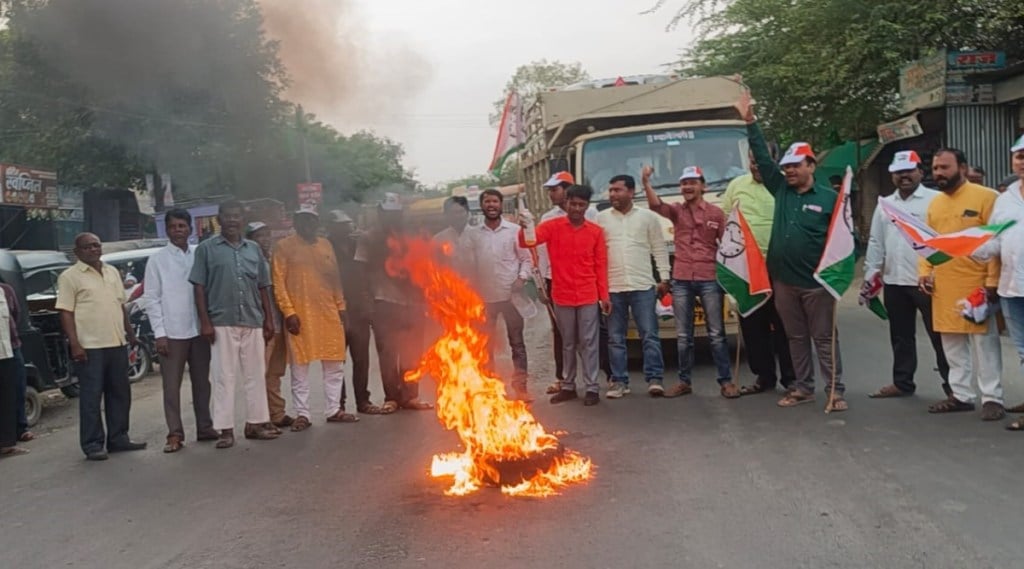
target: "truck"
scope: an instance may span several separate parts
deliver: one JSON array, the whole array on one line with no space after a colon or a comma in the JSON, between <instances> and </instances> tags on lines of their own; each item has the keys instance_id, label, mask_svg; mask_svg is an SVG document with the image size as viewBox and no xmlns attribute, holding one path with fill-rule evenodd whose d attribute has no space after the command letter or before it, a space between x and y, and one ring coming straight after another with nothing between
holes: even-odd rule
<instances>
[{"instance_id":1,"label":"truck","mask_svg":"<svg viewBox=\"0 0 1024 569\"><path fill-rule=\"evenodd\" d=\"M607 184L614 175L629 174L638 180L636 206L648 207L640 183L640 171L645 164L654 167L651 183L663 201L682 202L677 180L687 166L701 166L707 181L707 201L717 203L731 179L748 172L749 165L746 126L733 106L743 88L735 79L724 77L684 78L674 75L640 75L583 82L540 93L525 108L526 143L520 154L521 177L532 213L538 217L551 206L542 184L556 171L570 171L578 183L594 187L595 208L607 207ZM734 337L738 331L738 316L726 300L726 334ZM670 316L660 318L659 336L663 339L674 338L677 332ZM703 312L698 305L695 311L695 336L706 336ZM662 218L663 232L671 255L673 251L673 227L667 219ZM630 327L628 339L639 339L636 330Z\"/></svg>"}]
</instances>

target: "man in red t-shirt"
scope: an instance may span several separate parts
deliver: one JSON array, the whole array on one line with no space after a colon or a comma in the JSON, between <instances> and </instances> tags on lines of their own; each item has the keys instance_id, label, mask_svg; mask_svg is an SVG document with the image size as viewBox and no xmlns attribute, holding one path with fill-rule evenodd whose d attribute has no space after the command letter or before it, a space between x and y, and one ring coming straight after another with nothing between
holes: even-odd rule
<instances>
[{"instance_id":1,"label":"man in red t-shirt","mask_svg":"<svg viewBox=\"0 0 1024 569\"><path fill-rule=\"evenodd\" d=\"M589 186L573 185L566 191L565 216L543 222L536 227L536 245L546 244L552 271L552 299L555 316L562 337L564 366L561 390L549 399L553 405L578 398L575 382L578 350L583 363L583 378L586 391L583 405L592 406L599 402L598 374L600 365L599 344L601 313L607 314L610 310L607 270L607 252L603 229L585 218L593 191ZM520 246L527 247L524 233L520 231Z\"/></svg>"}]
</instances>

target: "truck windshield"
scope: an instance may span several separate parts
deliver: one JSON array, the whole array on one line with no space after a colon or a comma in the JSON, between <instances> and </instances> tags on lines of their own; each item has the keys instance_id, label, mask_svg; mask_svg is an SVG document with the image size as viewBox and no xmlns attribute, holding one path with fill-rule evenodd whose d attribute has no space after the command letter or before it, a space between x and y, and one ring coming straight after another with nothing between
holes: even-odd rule
<instances>
[{"instance_id":1,"label":"truck windshield","mask_svg":"<svg viewBox=\"0 0 1024 569\"><path fill-rule=\"evenodd\" d=\"M585 141L582 152L583 181L595 189L594 201L607 200L607 186L610 179L617 174L629 174L637 179L638 195L643 196L639 178L643 165L653 165L652 184L659 195L675 195L678 191L678 179L687 166L698 166L704 171L708 192L722 192L733 178L748 172L748 145L745 128L715 126L659 130L611 136Z\"/></svg>"}]
</instances>

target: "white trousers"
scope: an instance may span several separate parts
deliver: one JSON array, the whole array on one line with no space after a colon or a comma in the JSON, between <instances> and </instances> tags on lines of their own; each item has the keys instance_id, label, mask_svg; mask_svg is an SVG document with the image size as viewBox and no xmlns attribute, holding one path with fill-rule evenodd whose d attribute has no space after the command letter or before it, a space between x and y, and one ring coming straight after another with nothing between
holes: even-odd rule
<instances>
[{"instance_id":1,"label":"white trousers","mask_svg":"<svg viewBox=\"0 0 1024 569\"><path fill-rule=\"evenodd\" d=\"M321 361L326 405L326 416L330 417L340 410L342 392L344 384L344 361ZM308 377L310 363L302 364L290 363L291 377L292 401L297 416L302 416L311 419L309 405L310 383Z\"/></svg>"},{"instance_id":2,"label":"white trousers","mask_svg":"<svg viewBox=\"0 0 1024 569\"><path fill-rule=\"evenodd\" d=\"M211 373L213 381L213 416L214 428L218 430L234 428L235 391L240 378L244 384L247 407L246 422L252 424L261 424L269 421L269 414L265 383L265 347L262 328L256 328L229 326L215 326L215 340L211 352Z\"/></svg>"},{"instance_id":3,"label":"white trousers","mask_svg":"<svg viewBox=\"0 0 1024 569\"><path fill-rule=\"evenodd\" d=\"M962 402L975 403L977 396L973 384L973 362L977 360L977 381L981 394L981 403L994 402L1003 404L1003 390L1001 384L1002 361L1000 340L994 317L988 319L988 330L982 334L969 334L941 333L942 345L950 367L949 382L955 398Z\"/></svg>"}]
</instances>

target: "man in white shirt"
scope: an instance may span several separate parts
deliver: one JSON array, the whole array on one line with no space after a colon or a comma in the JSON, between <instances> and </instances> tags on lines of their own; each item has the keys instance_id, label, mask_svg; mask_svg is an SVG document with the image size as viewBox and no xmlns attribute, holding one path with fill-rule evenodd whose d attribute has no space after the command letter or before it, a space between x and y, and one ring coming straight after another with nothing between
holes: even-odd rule
<instances>
[{"instance_id":1,"label":"man in white shirt","mask_svg":"<svg viewBox=\"0 0 1024 569\"><path fill-rule=\"evenodd\" d=\"M480 194L480 203L484 218L483 224L466 230L467 256L473 264L472 277L485 304L485 308L490 357L493 367L494 355L493 339L499 315L504 318L515 371L512 384L517 400L530 401L527 389L528 361L524 337L524 319L512 301L513 295L521 294L533 268L530 252L518 245L519 225L502 218L503 195L499 190L487 189Z\"/></svg>"},{"instance_id":2,"label":"man in white shirt","mask_svg":"<svg viewBox=\"0 0 1024 569\"><path fill-rule=\"evenodd\" d=\"M913 395L916 389L914 377L917 368L916 315L920 312L933 347L944 390L948 396L951 392L948 382L949 368L943 349L940 335L932 329L932 299L918 288L918 268L919 256L879 206L873 216L868 247L865 259L865 284L880 274L883 283L884 305L888 313L891 344L894 358L892 383L870 395L874 398L887 398ZM888 202L924 222L931 202L939 192L921 185L922 174L919 157L915 151L897 152L889 168L896 191L880 200Z\"/></svg>"},{"instance_id":3,"label":"man in white shirt","mask_svg":"<svg viewBox=\"0 0 1024 569\"><path fill-rule=\"evenodd\" d=\"M199 335L199 326L194 299L194 286L188 281L194 260L194 251L188 242L192 227L191 215L183 209L173 209L165 213L165 226L170 243L151 257L146 266L143 302L155 336L156 349L160 357L165 418L168 426L168 434L164 452L173 453L182 449L185 437L180 407L180 392L185 365L188 364L197 430L197 439L201 441L217 441L218 433L214 430L210 409L211 387L209 379L211 351L210 343Z\"/></svg>"},{"instance_id":4,"label":"man in white shirt","mask_svg":"<svg viewBox=\"0 0 1024 569\"><path fill-rule=\"evenodd\" d=\"M566 190L575 183L574 177L570 172L560 171L551 176L544 184L553 207L541 216L538 225L546 221L567 215L564 208L566 200ZM560 392L563 379L563 361L562 340L553 311L549 308L548 312L552 327L554 356L556 367L556 381L547 387L546 394L556 394ZM551 299L552 279L552 273L546 245L538 245L536 249L538 256L538 267L544 280L548 299ZM599 346L600 356L600 366L610 380L611 374L608 351L608 334L606 319L602 316L601 321ZM586 221L596 221L597 211L594 207L589 207L585 214Z\"/></svg>"},{"instance_id":5,"label":"man in white shirt","mask_svg":"<svg viewBox=\"0 0 1024 569\"><path fill-rule=\"evenodd\" d=\"M635 179L627 175L617 175L610 180L608 194L611 208L599 213L596 222L603 229L608 250L608 277L612 310L609 319L609 357L612 374L612 385L606 394L606 398L617 399L630 392L627 362L626 336L630 311L639 331L643 352L643 368L649 394L656 397L664 395L663 381L664 363L658 329L656 306L659 297L669 291L670 270L667 249L658 215L649 209L634 207ZM652 256L658 275L657 280L651 269Z\"/></svg>"}]
</instances>

